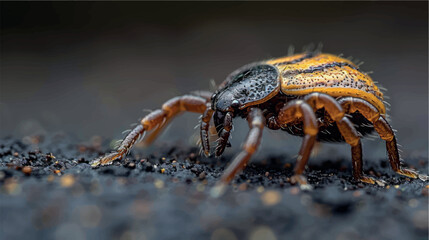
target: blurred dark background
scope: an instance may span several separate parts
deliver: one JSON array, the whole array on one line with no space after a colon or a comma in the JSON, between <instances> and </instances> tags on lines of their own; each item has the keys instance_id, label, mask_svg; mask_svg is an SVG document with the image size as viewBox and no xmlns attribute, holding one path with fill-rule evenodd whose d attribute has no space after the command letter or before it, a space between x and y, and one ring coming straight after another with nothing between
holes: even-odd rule
<instances>
[{"instance_id":1,"label":"blurred dark background","mask_svg":"<svg viewBox=\"0 0 429 240\"><path fill-rule=\"evenodd\" d=\"M298 51L310 43L324 43L324 52L352 56L365 62L361 68L365 71L373 71L372 78L388 89L391 107L390 114L405 156L426 156L428 152L428 2L182 2L42 2L1 2L1 88L0 92L1 136L11 135L18 137L63 131L85 142L96 134L107 138L121 138L121 132L143 115L142 109L156 109L169 98L198 89L209 89L211 78L219 83L234 69L251 62L286 55L289 45L294 45ZM197 114L180 116L159 141L189 140L197 121ZM297 150L298 138L285 137L286 133L265 134L263 149ZM385 157L383 141L364 142L366 157ZM236 148L246 133L247 124L237 119L233 143ZM333 151L348 155L348 146L325 144L324 152L332 155ZM278 138L285 141L271 141Z\"/></svg>"}]
</instances>

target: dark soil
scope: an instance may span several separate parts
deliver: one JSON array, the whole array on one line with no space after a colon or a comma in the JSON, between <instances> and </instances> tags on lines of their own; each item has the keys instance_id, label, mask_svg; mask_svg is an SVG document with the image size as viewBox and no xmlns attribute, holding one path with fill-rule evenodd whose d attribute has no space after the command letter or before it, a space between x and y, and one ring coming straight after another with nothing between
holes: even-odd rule
<instances>
[{"instance_id":1,"label":"dark soil","mask_svg":"<svg viewBox=\"0 0 429 240\"><path fill-rule=\"evenodd\" d=\"M428 239L428 184L420 180L413 180L394 174L386 159L376 159L363 163L368 175L386 181L385 187L354 182L351 177L351 164L349 159L338 160L320 159L313 160L306 173L314 191L303 191L289 182L294 164L290 157L268 155L264 158L256 159L235 179L224 196L214 199L210 197L209 191L221 174L232 155L227 155L219 159L206 159L198 155L198 149L173 146L165 146L150 152L137 149L122 162L116 162L112 165L95 169L91 168L89 161L107 151L108 143L97 138L91 143L79 144L67 137L59 135L51 137L28 137L21 140L10 138L0 139L0 212L0 239L253 239L353 239ZM406 159L408 165L427 175L428 158Z\"/></svg>"}]
</instances>

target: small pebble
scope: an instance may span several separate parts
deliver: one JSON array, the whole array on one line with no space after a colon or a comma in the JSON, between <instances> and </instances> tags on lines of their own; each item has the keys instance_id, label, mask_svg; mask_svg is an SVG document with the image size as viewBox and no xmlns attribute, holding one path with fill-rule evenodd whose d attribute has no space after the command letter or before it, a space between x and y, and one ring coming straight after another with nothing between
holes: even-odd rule
<instances>
[{"instance_id":1,"label":"small pebble","mask_svg":"<svg viewBox=\"0 0 429 240\"><path fill-rule=\"evenodd\" d=\"M22 172L27 175L27 176L31 174L32 170L33 169L29 166L26 166L22 168Z\"/></svg>"},{"instance_id":2,"label":"small pebble","mask_svg":"<svg viewBox=\"0 0 429 240\"><path fill-rule=\"evenodd\" d=\"M62 176L60 182L62 187L66 187L66 188L70 187L74 185L75 181L74 177L71 175L67 175L69 174Z\"/></svg>"},{"instance_id":3,"label":"small pebble","mask_svg":"<svg viewBox=\"0 0 429 240\"><path fill-rule=\"evenodd\" d=\"M200 180L204 180L206 176L206 174L204 171L199 174L199 178Z\"/></svg>"},{"instance_id":4,"label":"small pebble","mask_svg":"<svg viewBox=\"0 0 429 240\"><path fill-rule=\"evenodd\" d=\"M164 182L162 180L158 179L157 178L154 182L155 187L159 189L163 188L164 186Z\"/></svg>"},{"instance_id":5,"label":"small pebble","mask_svg":"<svg viewBox=\"0 0 429 240\"><path fill-rule=\"evenodd\" d=\"M130 162L127 166L128 168L132 168L132 169L136 167L136 164L134 162Z\"/></svg>"},{"instance_id":6,"label":"small pebble","mask_svg":"<svg viewBox=\"0 0 429 240\"><path fill-rule=\"evenodd\" d=\"M362 195L362 191L358 190L356 191L354 191L353 194L354 197L360 197Z\"/></svg>"},{"instance_id":7,"label":"small pebble","mask_svg":"<svg viewBox=\"0 0 429 240\"><path fill-rule=\"evenodd\" d=\"M264 205L268 206L272 206L275 205L280 202L281 198L281 196L279 192L278 191L270 190L268 191L266 191L261 197L261 199Z\"/></svg>"}]
</instances>

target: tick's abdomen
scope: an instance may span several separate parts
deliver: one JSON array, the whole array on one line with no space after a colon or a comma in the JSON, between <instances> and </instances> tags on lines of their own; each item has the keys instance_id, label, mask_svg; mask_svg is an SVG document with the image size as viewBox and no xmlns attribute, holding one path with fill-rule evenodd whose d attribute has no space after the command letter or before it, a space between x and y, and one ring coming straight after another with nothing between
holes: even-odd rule
<instances>
[{"instance_id":1,"label":"tick's abdomen","mask_svg":"<svg viewBox=\"0 0 429 240\"><path fill-rule=\"evenodd\" d=\"M306 53L267 61L267 63L274 65L279 69L281 80L281 90L284 94L300 96L309 94L313 92L325 93L333 97L354 97L364 99L376 107L380 113L384 115L386 111L383 101L383 95L368 74L361 72L357 66L352 62L346 59L330 54L321 54Z\"/></svg>"}]
</instances>

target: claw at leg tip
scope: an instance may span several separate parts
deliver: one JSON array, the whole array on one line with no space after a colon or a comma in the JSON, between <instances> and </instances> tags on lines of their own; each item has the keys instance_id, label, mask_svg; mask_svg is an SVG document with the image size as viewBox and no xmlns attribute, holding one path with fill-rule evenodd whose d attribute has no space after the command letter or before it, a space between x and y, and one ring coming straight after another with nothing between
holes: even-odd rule
<instances>
[{"instance_id":1,"label":"claw at leg tip","mask_svg":"<svg viewBox=\"0 0 429 240\"><path fill-rule=\"evenodd\" d=\"M101 162L102 158L98 158L94 159L94 160L90 162L90 164L92 168L96 168L100 166L101 164Z\"/></svg>"},{"instance_id":2,"label":"claw at leg tip","mask_svg":"<svg viewBox=\"0 0 429 240\"><path fill-rule=\"evenodd\" d=\"M375 180L376 184L381 187L385 187L386 186L386 182L383 180Z\"/></svg>"},{"instance_id":3,"label":"claw at leg tip","mask_svg":"<svg viewBox=\"0 0 429 240\"><path fill-rule=\"evenodd\" d=\"M429 176L422 174L418 174L418 178L423 181L425 181L429 180Z\"/></svg>"},{"instance_id":4,"label":"claw at leg tip","mask_svg":"<svg viewBox=\"0 0 429 240\"><path fill-rule=\"evenodd\" d=\"M227 185L222 183L219 183L215 185L210 191L210 196L213 198L218 198L224 194L226 190Z\"/></svg>"},{"instance_id":5,"label":"claw at leg tip","mask_svg":"<svg viewBox=\"0 0 429 240\"><path fill-rule=\"evenodd\" d=\"M309 184L300 184L300 189L303 191L312 191L313 189L313 187Z\"/></svg>"}]
</instances>

